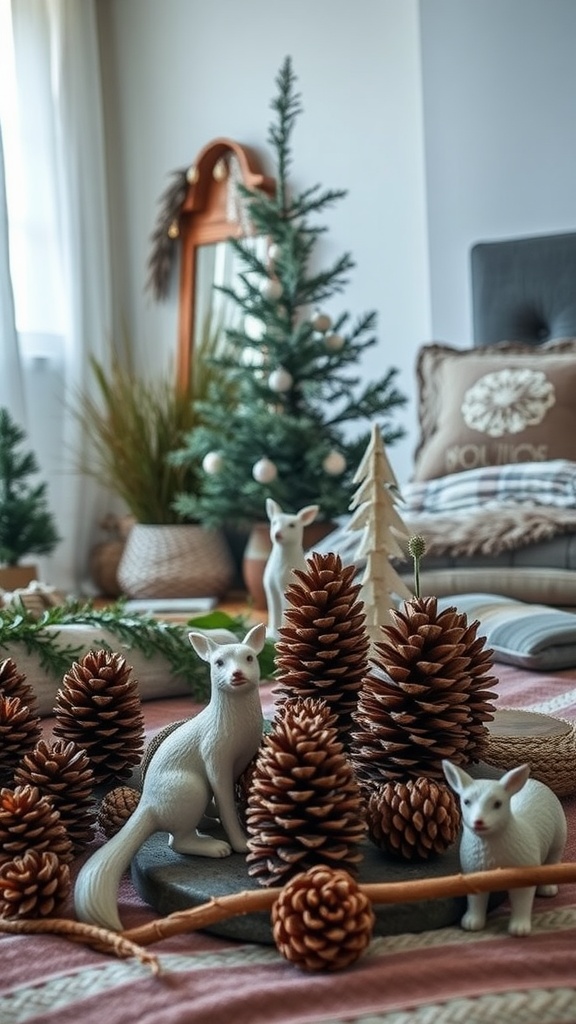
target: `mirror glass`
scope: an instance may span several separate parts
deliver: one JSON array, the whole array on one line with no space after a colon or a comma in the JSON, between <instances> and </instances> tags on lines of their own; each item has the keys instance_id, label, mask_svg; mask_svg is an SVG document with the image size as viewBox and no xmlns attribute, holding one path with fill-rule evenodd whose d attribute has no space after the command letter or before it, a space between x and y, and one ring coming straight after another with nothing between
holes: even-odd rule
<instances>
[{"instance_id":1,"label":"mirror glass","mask_svg":"<svg viewBox=\"0 0 576 1024\"><path fill-rule=\"evenodd\" d=\"M262 189L272 196L275 182L262 174L258 159L252 151L232 140L218 139L205 146L187 174L187 191L180 216L179 235L181 242L178 355L178 386L189 391L194 364L194 351L208 336L223 335L225 328L232 326L236 310L227 296L221 294L214 285L236 286L240 260L229 240L249 237L251 229L245 197L240 194L239 183L249 189ZM265 239L254 237L254 244L265 252Z\"/></svg>"}]
</instances>

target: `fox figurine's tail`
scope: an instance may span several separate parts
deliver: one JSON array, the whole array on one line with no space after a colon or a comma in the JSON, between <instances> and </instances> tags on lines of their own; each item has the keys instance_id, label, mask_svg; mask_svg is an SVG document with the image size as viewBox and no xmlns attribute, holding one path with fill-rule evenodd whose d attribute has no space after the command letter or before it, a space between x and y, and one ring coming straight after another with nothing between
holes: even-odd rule
<instances>
[{"instance_id":1,"label":"fox figurine's tail","mask_svg":"<svg viewBox=\"0 0 576 1024\"><path fill-rule=\"evenodd\" d=\"M94 853L80 870L75 884L74 897L76 914L80 921L119 931L123 929L118 913L118 891L121 879L136 852L145 840L157 830L155 816L152 809L139 806L123 826L120 831Z\"/></svg>"}]
</instances>

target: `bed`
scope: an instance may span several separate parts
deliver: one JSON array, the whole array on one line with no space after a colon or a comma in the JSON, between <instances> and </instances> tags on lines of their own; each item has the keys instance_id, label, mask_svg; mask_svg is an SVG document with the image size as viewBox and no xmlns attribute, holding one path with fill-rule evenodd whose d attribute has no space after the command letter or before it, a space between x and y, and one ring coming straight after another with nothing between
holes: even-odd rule
<instances>
[{"instance_id":1,"label":"bed","mask_svg":"<svg viewBox=\"0 0 576 1024\"><path fill-rule=\"evenodd\" d=\"M569 607L576 606L576 305L576 232L478 243L472 248L470 263L474 343L458 348L438 342L423 345L417 356L416 375L420 432L412 479L403 490L402 516L412 531L426 536L428 549L421 584L427 593L492 592L524 600Z\"/></svg>"}]
</instances>

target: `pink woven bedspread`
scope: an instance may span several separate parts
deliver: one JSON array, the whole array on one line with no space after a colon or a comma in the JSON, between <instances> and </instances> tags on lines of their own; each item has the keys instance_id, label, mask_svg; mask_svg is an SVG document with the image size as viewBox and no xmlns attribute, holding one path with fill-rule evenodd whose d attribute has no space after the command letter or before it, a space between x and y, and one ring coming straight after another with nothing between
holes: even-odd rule
<instances>
[{"instance_id":1,"label":"pink woven bedspread","mask_svg":"<svg viewBox=\"0 0 576 1024\"><path fill-rule=\"evenodd\" d=\"M536 899L531 936L521 938L508 937L506 904L493 913L484 932L468 933L456 926L422 933L375 938L362 958L348 970L332 974L305 974L284 960L273 946L242 943L198 933L168 939L151 947L159 956L163 971L157 978L137 962L115 959L54 936L38 937L0 935L0 1024L79 1024L311 1024L385 1024L479 1024L486 1021L544 1024L576 1021L576 885L565 884L554 899ZM495 665L495 674L500 677L498 707L514 707L543 712L576 721L576 669L555 674L531 674L506 666ZM167 722L187 716L194 708L188 700L180 698L146 703L144 709L150 735ZM120 912L126 928L154 919L126 878L121 889ZM576 861L576 798L564 799L569 822L569 837L565 860ZM270 686L263 688L264 706L271 709Z\"/></svg>"}]
</instances>

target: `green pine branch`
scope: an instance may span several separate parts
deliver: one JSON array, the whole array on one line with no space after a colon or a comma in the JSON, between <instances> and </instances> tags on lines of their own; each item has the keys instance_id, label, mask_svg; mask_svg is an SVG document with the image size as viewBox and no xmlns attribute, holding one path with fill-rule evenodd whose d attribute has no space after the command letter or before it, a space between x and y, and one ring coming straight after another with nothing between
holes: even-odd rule
<instances>
[{"instance_id":1,"label":"green pine branch","mask_svg":"<svg viewBox=\"0 0 576 1024\"><path fill-rule=\"evenodd\" d=\"M21 644L28 655L36 655L40 665L48 675L60 678L70 670L72 664L82 656L84 649L82 645L64 644L58 630L69 625L82 625L104 630L115 635L123 654L135 649L147 660L159 655L165 658L173 675L184 679L190 685L192 697L203 701L209 694L209 673L206 664L198 658L188 639L189 629L218 628L230 629L242 640L249 627L243 616L234 617L218 611L190 619L185 623L162 622L151 615L129 615L122 601L98 610L91 603L69 602L64 605L47 609L39 619L21 607L13 606L0 610L0 648L13 650L13 644ZM268 640L260 658L262 678L270 678L274 670L274 647ZM109 642L102 637L93 642L103 649L111 649Z\"/></svg>"}]
</instances>

